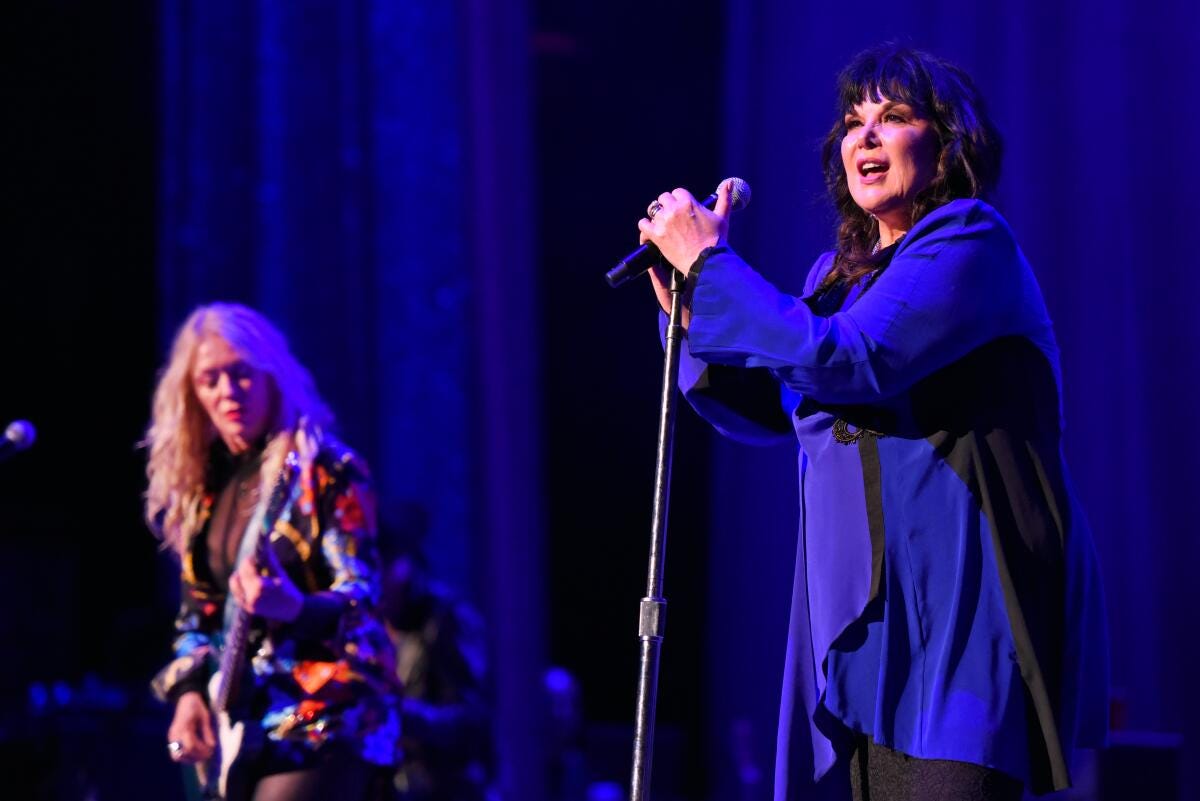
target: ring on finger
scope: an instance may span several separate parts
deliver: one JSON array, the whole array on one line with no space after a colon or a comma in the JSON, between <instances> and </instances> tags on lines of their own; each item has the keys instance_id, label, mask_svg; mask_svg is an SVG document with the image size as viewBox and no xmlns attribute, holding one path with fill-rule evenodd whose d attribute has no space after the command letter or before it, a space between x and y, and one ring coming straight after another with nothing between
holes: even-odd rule
<instances>
[{"instance_id":1,"label":"ring on finger","mask_svg":"<svg viewBox=\"0 0 1200 801\"><path fill-rule=\"evenodd\" d=\"M651 203L647 209L647 217L652 220L658 212L662 210L663 204L656 200Z\"/></svg>"},{"instance_id":2,"label":"ring on finger","mask_svg":"<svg viewBox=\"0 0 1200 801\"><path fill-rule=\"evenodd\" d=\"M182 755L183 751L183 747L180 741L175 740L167 743L167 749L170 756L173 760L179 759Z\"/></svg>"}]
</instances>

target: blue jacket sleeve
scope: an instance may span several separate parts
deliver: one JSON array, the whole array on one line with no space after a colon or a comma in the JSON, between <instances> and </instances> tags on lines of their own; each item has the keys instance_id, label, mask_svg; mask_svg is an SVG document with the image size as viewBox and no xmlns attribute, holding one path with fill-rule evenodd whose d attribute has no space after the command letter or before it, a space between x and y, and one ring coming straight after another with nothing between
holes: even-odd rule
<instances>
[{"instance_id":1,"label":"blue jacket sleeve","mask_svg":"<svg viewBox=\"0 0 1200 801\"><path fill-rule=\"evenodd\" d=\"M1048 323L1037 284L1006 223L989 205L977 200L958 200L936 210L921 220L898 246L889 266L867 292L847 310L825 318L814 314L801 299L779 292L731 251L715 254L704 263L694 290L688 339L690 354L708 364L767 369L789 389L823 403L864 403L900 394L918 380L1001 335L1020 334L1035 337Z\"/></svg>"},{"instance_id":2,"label":"blue jacket sleeve","mask_svg":"<svg viewBox=\"0 0 1200 801\"><path fill-rule=\"evenodd\" d=\"M718 364L707 364L689 353L687 337L681 343L678 384L689 404L721 434L746 444L765 445L792 438L792 427L783 406L779 382L764 368L746 369ZM665 344L668 316L660 312L660 336Z\"/></svg>"}]
</instances>

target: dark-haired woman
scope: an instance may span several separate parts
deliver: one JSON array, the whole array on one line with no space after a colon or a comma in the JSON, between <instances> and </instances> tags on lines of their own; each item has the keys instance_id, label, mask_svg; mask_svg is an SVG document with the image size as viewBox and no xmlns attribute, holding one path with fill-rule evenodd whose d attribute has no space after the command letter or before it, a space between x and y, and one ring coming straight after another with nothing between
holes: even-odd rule
<instances>
[{"instance_id":1,"label":"dark-haired woman","mask_svg":"<svg viewBox=\"0 0 1200 801\"><path fill-rule=\"evenodd\" d=\"M654 200L638 228L687 279L684 321L688 331L679 378L690 402L722 432L752 442L795 435L800 443L801 529L783 700L775 798L786 799L792 750L809 739L796 725L810 728L817 777L843 758L858 799L1019 799L1024 787L1038 794L1068 786L1071 748L1102 745L1106 734L1107 642L1097 568L1086 520L1073 494L1061 453L1059 354L1039 287L1006 222L984 199L999 177L1000 145L979 96L964 72L925 53L885 45L858 55L839 77L839 116L822 152L828 185L841 218L836 250L820 256L810 270L802 298L781 294L727 245L729 190L724 184L712 213L680 189ZM661 305L668 308L667 275L652 274Z\"/></svg>"}]
</instances>

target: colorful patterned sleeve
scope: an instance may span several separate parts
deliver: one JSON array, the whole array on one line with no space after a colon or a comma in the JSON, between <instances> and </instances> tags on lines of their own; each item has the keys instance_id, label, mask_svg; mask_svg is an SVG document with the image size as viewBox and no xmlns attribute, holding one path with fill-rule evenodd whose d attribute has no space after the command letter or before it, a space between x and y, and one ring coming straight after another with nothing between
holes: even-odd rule
<instances>
[{"instance_id":1,"label":"colorful patterned sleeve","mask_svg":"<svg viewBox=\"0 0 1200 801\"><path fill-rule=\"evenodd\" d=\"M361 604L373 604L377 599L380 577L374 546L374 494L365 470L351 454L344 454L330 464L320 459L314 464L311 479L314 490L313 498L321 528L319 547L332 576L329 589L306 595L300 615L292 624L297 636L326 641L337 637L344 627L346 614Z\"/></svg>"},{"instance_id":2,"label":"colorful patterned sleeve","mask_svg":"<svg viewBox=\"0 0 1200 801\"><path fill-rule=\"evenodd\" d=\"M185 692L194 690L204 692L209 677L215 665L217 651L213 641L214 633L220 631L222 605L207 589L198 585L190 568L189 558L185 558L181 578L181 606L175 621L176 635L173 644L174 659L152 679L152 692L160 700L174 703Z\"/></svg>"}]
</instances>

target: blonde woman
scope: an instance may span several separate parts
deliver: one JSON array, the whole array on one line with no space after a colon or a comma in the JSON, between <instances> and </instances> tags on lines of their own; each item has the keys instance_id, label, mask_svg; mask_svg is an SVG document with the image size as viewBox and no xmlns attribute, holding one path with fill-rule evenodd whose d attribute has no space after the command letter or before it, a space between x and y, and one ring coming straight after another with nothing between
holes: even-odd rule
<instances>
[{"instance_id":1,"label":"blonde woman","mask_svg":"<svg viewBox=\"0 0 1200 801\"><path fill-rule=\"evenodd\" d=\"M379 577L375 545L374 501L366 466L359 457L325 433L333 418L306 369L293 358L281 333L259 313L242 305L220 303L197 308L180 327L154 394L153 415L144 444L148 448L146 519L180 561L182 586L173 660L153 681L156 694L176 707L167 735L169 755L178 762L215 765L201 775L217 776L217 746L224 763L238 757L221 788L227 800L274 801L331 798L369 799L381 794L398 755L399 725L395 707L392 647L375 611ZM246 730L241 749L219 739L207 687L220 661L229 626L241 609L250 615L245 661L234 666L242 678L228 718ZM269 544L255 553L255 543L266 528Z\"/></svg>"}]
</instances>

